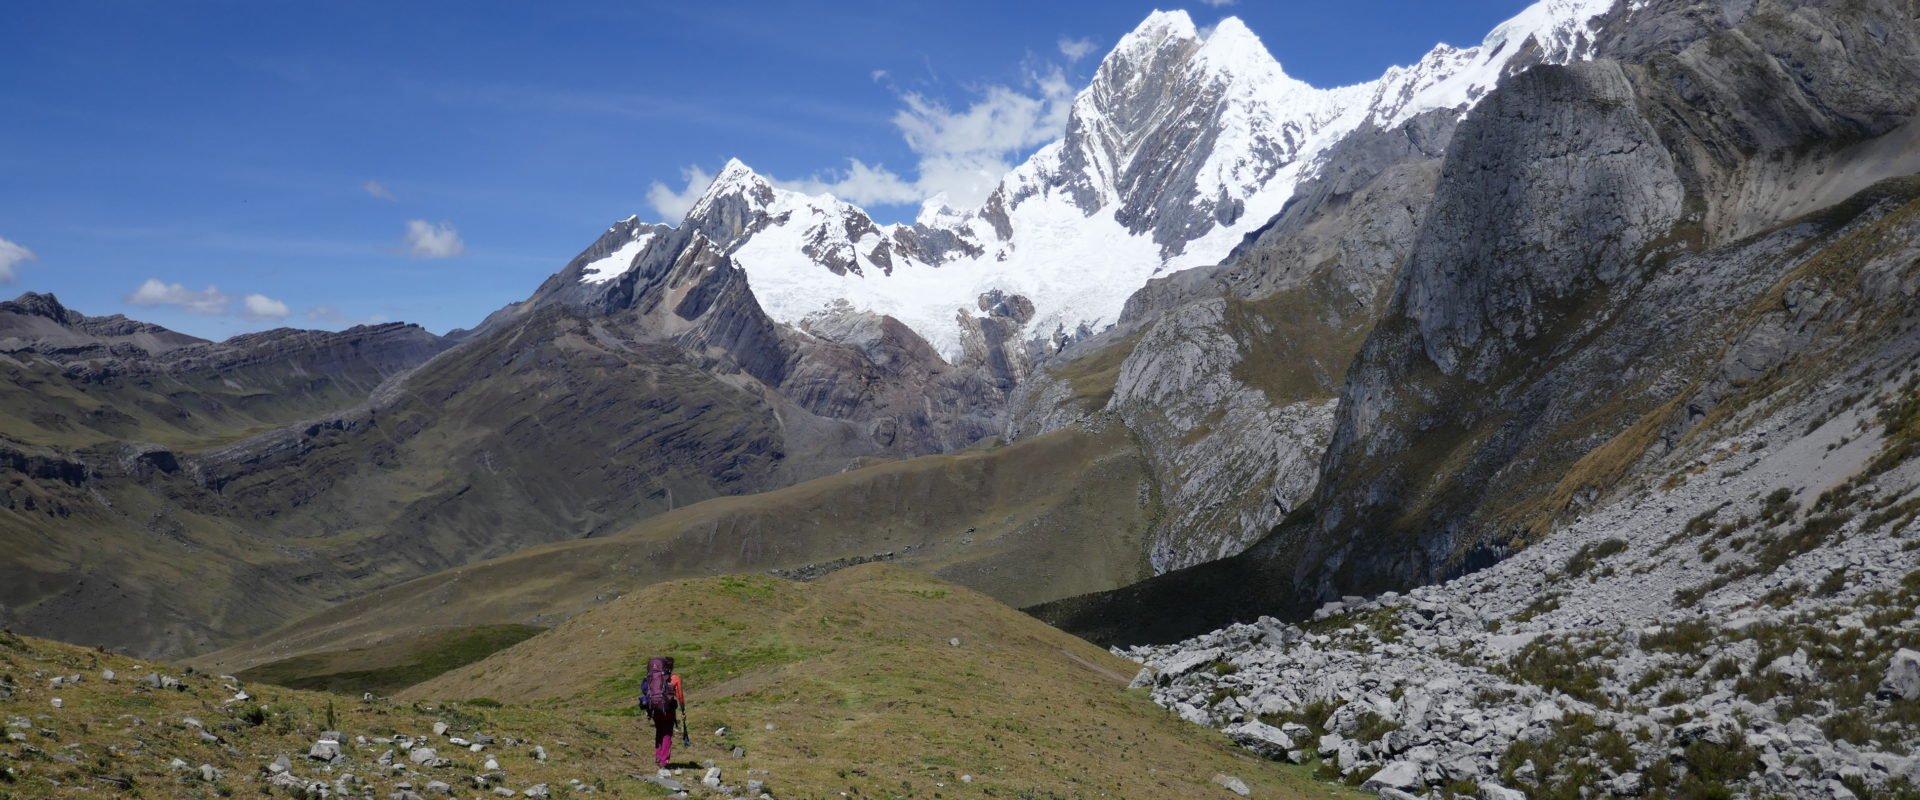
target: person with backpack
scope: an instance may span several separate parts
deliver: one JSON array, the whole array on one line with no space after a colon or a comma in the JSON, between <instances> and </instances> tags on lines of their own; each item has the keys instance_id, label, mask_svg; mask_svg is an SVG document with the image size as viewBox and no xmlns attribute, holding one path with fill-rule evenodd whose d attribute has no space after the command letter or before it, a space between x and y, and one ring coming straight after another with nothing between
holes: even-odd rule
<instances>
[{"instance_id":1,"label":"person with backpack","mask_svg":"<svg viewBox=\"0 0 1920 800\"><path fill-rule=\"evenodd\" d=\"M658 766L664 768L670 760L676 718L685 706L684 687L680 677L673 672L674 660L670 657L654 657L649 659L647 675L643 680L639 704L641 710L650 716L654 726L655 740L655 758Z\"/></svg>"}]
</instances>

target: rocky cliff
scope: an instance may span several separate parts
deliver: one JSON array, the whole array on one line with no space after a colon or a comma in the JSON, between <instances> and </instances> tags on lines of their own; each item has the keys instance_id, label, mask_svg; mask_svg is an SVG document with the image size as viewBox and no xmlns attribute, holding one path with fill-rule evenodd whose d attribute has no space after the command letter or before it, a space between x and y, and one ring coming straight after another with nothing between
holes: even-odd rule
<instances>
[{"instance_id":1,"label":"rocky cliff","mask_svg":"<svg viewBox=\"0 0 1920 800\"><path fill-rule=\"evenodd\" d=\"M1326 598L1403 589L1478 568L1540 541L1593 506L1661 484L1665 460L1712 450L1786 404L1843 401L1857 381L1871 388L1897 379L1867 366L1900 348L1913 306L1907 294L1909 176L1918 168L1910 132L1917 55L1913 15L1903 4L1759 3L1620 7L1604 16L1592 63L1535 67L1502 84L1456 129L1428 208L1375 326L1346 375L1318 487L1274 532L1239 558L1173 575L1119 596L1046 610L1068 624L1087 608L1157 606L1159 592L1233 586L1180 624L1158 619L1142 630L1093 627L1106 636L1173 636L1260 609L1299 614Z\"/></svg>"}]
</instances>

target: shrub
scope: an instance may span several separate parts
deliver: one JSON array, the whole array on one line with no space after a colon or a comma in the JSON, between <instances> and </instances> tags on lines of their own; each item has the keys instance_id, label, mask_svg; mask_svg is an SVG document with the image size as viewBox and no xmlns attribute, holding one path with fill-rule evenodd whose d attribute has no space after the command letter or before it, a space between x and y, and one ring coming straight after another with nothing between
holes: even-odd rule
<instances>
[{"instance_id":1,"label":"shrub","mask_svg":"<svg viewBox=\"0 0 1920 800\"><path fill-rule=\"evenodd\" d=\"M1689 654L1697 651L1713 639L1711 627L1703 620L1689 620L1665 628L1657 633L1643 637L1641 644L1645 650L1678 654Z\"/></svg>"},{"instance_id":2,"label":"shrub","mask_svg":"<svg viewBox=\"0 0 1920 800\"><path fill-rule=\"evenodd\" d=\"M1583 545L1569 560L1564 568L1567 575L1576 577L1584 573L1601 560L1624 551L1628 545L1624 540L1617 538L1610 538L1600 542Z\"/></svg>"}]
</instances>

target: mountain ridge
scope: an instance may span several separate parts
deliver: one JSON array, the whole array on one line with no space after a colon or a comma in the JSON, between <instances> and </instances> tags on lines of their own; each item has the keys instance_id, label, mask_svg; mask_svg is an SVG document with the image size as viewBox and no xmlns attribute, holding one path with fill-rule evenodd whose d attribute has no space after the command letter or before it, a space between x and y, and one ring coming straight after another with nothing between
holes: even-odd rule
<instances>
[{"instance_id":1,"label":"mountain ridge","mask_svg":"<svg viewBox=\"0 0 1920 800\"><path fill-rule=\"evenodd\" d=\"M1500 78L1533 64L1578 60L1593 52L1590 23L1614 5L1613 0L1542 0L1491 31L1475 48L1437 47L1414 65L1390 68L1378 80L1321 90L1289 77L1242 21L1230 16L1203 35L1184 11L1155 11L1116 44L1071 106L1065 133L1014 168L977 209L957 210L931 200L912 224L878 225L866 211L827 195L811 196L781 188L737 159L729 159L679 225L700 230L738 259L771 317L790 326L839 304L896 317L952 362L962 354L956 315L973 315L976 298L991 291L1025 297L1036 309L1024 335L1031 356L1044 355L1117 322L1127 298L1156 275L1220 262L1246 236L1280 211L1300 181L1316 175L1317 159L1336 142L1365 125L1391 129L1430 109L1470 109ZM603 264L588 280L600 284L616 266Z\"/></svg>"}]
</instances>

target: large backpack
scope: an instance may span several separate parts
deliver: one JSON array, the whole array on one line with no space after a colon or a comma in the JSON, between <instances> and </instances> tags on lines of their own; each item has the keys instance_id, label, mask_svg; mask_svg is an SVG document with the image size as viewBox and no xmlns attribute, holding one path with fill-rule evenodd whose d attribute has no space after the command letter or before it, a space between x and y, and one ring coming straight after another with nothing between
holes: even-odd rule
<instances>
[{"instance_id":1,"label":"large backpack","mask_svg":"<svg viewBox=\"0 0 1920 800\"><path fill-rule=\"evenodd\" d=\"M672 692L670 677L663 657L654 657L648 660L647 674L642 683L639 704L640 709L654 715L672 713L678 704Z\"/></svg>"}]
</instances>

